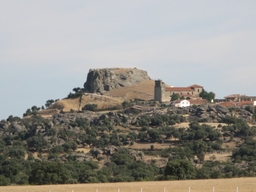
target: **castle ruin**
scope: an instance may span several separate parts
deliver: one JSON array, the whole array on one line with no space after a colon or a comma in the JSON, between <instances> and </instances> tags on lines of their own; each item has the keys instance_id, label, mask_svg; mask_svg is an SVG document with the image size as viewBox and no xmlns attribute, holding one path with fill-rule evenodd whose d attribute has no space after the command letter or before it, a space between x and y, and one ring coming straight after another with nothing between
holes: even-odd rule
<instances>
[{"instance_id":1,"label":"castle ruin","mask_svg":"<svg viewBox=\"0 0 256 192\"><path fill-rule=\"evenodd\" d=\"M203 87L199 85L195 84L187 87L176 87L168 86L163 82L160 80L155 80L154 93L154 99L155 101L164 102L168 102L171 100L171 96L174 94L179 94L180 97L184 96L183 97L186 99L196 99L200 97L200 93L203 91Z\"/></svg>"}]
</instances>

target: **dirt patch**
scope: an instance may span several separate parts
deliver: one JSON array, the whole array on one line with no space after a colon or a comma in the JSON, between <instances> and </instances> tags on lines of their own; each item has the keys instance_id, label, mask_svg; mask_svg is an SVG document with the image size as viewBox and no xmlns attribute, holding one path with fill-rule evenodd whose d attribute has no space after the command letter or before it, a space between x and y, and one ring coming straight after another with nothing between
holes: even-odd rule
<instances>
[{"instance_id":1,"label":"dirt patch","mask_svg":"<svg viewBox=\"0 0 256 192\"><path fill-rule=\"evenodd\" d=\"M216 153L206 154L205 156L205 160L214 160L224 162L231 160L231 158L232 152L228 152L224 153Z\"/></svg>"},{"instance_id":2,"label":"dirt patch","mask_svg":"<svg viewBox=\"0 0 256 192\"><path fill-rule=\"evenodd\" d=\"M86 147L84 148L77 148L76 152L78 152L89 153L91 149L90 147Z\"/></svg>"},{"instance_id":3,"label":"dirt patch","mask_svg":"<svg viewBox=\"0 0 256 192\"><path fill-rule=\"evenodd\" d=\"M235 141L233 141L231 142L223 143L222 146L222 148L231 149L237 148L236 147L237 145Z\"/></svg>"}]
</instances>

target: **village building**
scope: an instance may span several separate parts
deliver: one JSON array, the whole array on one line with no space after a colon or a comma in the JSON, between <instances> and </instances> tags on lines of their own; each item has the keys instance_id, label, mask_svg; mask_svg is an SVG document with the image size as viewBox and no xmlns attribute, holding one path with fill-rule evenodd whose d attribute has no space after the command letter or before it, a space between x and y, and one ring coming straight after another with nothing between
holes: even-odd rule
<instances>
[{"instance_id":1,"label":"village building","mask_svg":"<svg viewBox=\"0 0 256 192\"><path fill-rule=\"evenodd\" d=\"M154 100L163 103L171 103L171 105L178 107L183 107L194 105L209 104L208 100L203 99L200 97L200 93L204 90L203 86L198 85L196 84L186 87L175 87L166 85L165 83L160 80L156 80L155 82L154 93ZM215 99L213 102L222 106L231 107L239 107L252 106L256 106L256 96L250 96L239 94L234 94L226 96L222 99ZM178 100L171 102L171 98L172 94L178 94L180 98L185 98L183 99L178 99ZM183 102L187 101L190 103L182 103L183 100Z\"/></svg>"},{"instance_id":2,"label":"village building","mask_svg":"<svg viewBox=\"0 0 256 192\"><path fill-rule=\"evenodd\" d=\"M203 86L198 85L196 84L186 87L178 87L168 86L163 82L161 80L157 80L155 81L154 94L154 99L155 101L164 102L168 102L171 100L171 96L174 94L178 94L181 98L182 96L186 99L198 99L200 98L200 94L203 90Z\"/></svg>"},{"instance_id":3,"label":"village building","mask_svg":"<svg viewBox=\"0 0 256 192\"><path fill-rule=\"evenodd\" d=\"M224 97L225 99L225 101L242 102L243 101L256 101L256 96L249 96L238 94L231 94L233 95L229 95Z\"/></svg>"},{"instance_id":4,"label":"village building","mask_svg":"<svg viewBox=\"0 0 256 192\"><path fill-rule=\"evenodd\" d=\"M177 100L172 102L171 101L171 105L175 106L176 107L189 107L190 105L190 101L188 100Z\"/></svg>"},{"instance_id":5,"label":"village building","mask_svg":"<svg viewBox=\"0 0 256 192\"><path fill-rule=\"evenodd\" d=\"M229 107L240 107L251 106L255 106L256 104L256 96L249 96L238 94L233 94L231 95L225 96L224 99L221 99L215 100L215 102L222 106Z\"/></svg>"}]
</instances>

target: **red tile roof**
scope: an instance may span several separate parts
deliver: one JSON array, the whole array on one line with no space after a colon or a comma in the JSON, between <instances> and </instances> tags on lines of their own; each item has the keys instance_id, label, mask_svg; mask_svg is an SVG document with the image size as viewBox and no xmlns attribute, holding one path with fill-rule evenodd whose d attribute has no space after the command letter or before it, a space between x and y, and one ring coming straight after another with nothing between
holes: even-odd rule
<instances>
[{"instance_id":1,"label":"red tile roof","mask_svg":"<svg viewBox=\"0 0 256 192\"><path fill-rule=\"evenodd\" d=\"M166 87L165 90L168 91L193 91L193 89L189 87Z\"/></svg>"},{"instance_id":2,"label":"red tile roof","mask_svg":"<svg viewBox=\"0 0 256 192\"><path fill-rule=\"evenodd\" d=\"M229 95L223 98L237 98L241 96L240 94L231 94L233 95Z\"/></svg>"},{"instance_id":3,"label":"red tile roof","mask_svg":"<svg viewBox=\"0 0 256 192\"><path fill-rule=\"evenodd\" d=\"M250 105L254 105L254 101L240 101L242 102L238 102L237 104L239 107L244 106Z\"/></svg>"},{"instance_id":4,"label":"red tile roof","mask_svg":"<svg viewBox=\"0 0 256 192\"><path fill-rule=\"evenodd\" d=\"M202 88L204 87L196 84L190 86L188 87L198 88Z\"/></svg>"},{"instance_id":5,"label":"red tile roof","mask_svg":"<svg viewBox=\"0 0 256 192\"><path fill-rule=\"evenodd\" d=\"M166 87L165 90L168 91L194 91L195 88L204 88L202 86L195 84L193 85L192 85L188 87Z\"/></svg>"}]
</instances>

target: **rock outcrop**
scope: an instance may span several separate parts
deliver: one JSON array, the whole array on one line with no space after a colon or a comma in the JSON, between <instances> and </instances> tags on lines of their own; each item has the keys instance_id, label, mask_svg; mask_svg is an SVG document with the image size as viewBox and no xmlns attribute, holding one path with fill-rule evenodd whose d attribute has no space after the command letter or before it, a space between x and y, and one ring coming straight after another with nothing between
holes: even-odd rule
<instances>
[{"instance_id":1,"label":"rock outcrop","mask_svg":"<svg viewBox=\"0 0 256 192\"><path fill-rule=\"evenodd\" d=\"M150 80L150 78L147 73L146 71L141 70L134 68L105 68L103 69L90 69L89 74L88 72L86 83L85 81L84 86L85 92L94 93L101 93L122 87L125 87L140 83L141 82L145 80Z\"/></svg>"}]
</instances>

